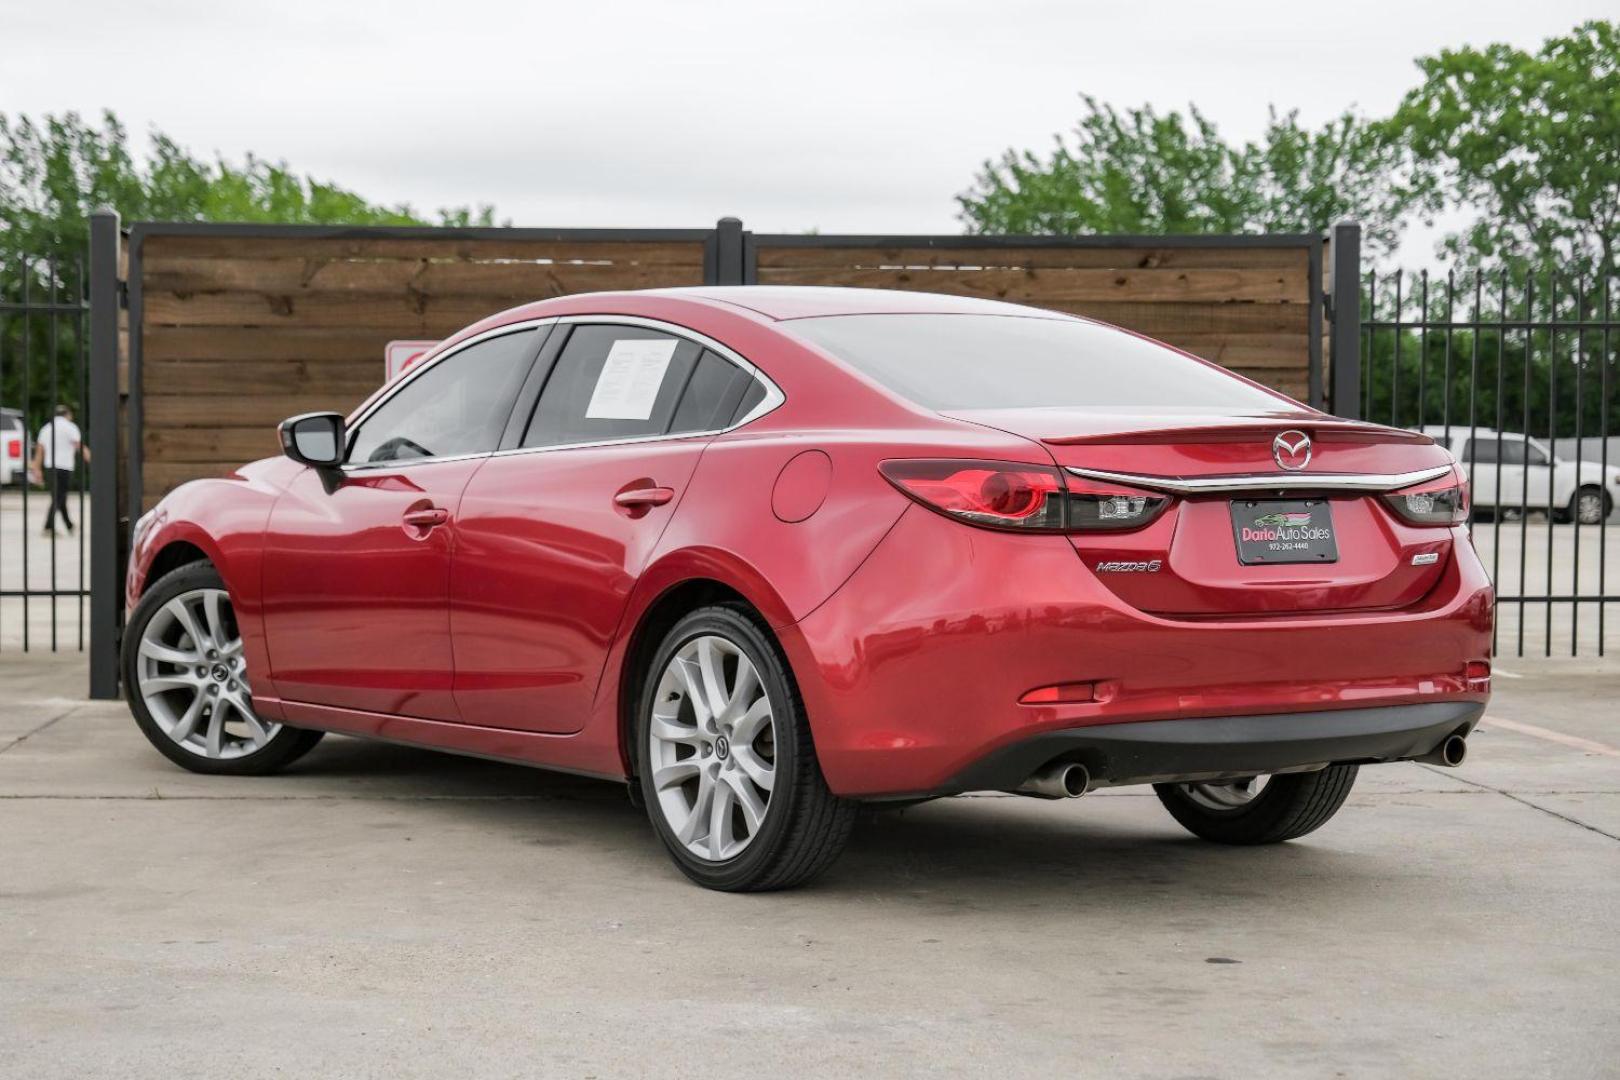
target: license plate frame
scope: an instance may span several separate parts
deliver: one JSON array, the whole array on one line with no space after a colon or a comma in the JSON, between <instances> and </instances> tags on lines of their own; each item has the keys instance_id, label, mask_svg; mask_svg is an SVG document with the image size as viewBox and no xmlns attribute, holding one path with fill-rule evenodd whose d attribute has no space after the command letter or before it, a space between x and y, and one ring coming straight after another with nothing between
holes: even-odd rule
<instances>
[{"instance_id":1,"label":"license plate frame","mask_svg":"<svg viewBox=\"0 0 1620 1080\"><path fill-rule=\"evenodd\" d=\"M1241 565L1331 564L1338 561L1339 556L1331 506L1326 499L1234 499L1229 503L1236 554Z\"/></svg>"}]
</instances>

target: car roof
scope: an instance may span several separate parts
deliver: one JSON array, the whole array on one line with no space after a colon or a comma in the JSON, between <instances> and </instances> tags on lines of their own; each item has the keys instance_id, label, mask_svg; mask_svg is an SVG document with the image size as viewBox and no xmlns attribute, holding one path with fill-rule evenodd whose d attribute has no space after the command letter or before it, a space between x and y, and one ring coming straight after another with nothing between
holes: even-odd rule
<instances>
[{"instance_id":1,"label":"car roof","mask_svg":"<svg viewBox=\"0 0 1620 1080\"><path fill-rule=\"evenodd\" d=\"M654 294L718 302L746 309L776 320L842 315L907 313L978 314L1064 319L1069 317L1056 312L1000 301L919 291L841 287L803 286L714 286L656 290Z\"/></svg>"}]
</instances>

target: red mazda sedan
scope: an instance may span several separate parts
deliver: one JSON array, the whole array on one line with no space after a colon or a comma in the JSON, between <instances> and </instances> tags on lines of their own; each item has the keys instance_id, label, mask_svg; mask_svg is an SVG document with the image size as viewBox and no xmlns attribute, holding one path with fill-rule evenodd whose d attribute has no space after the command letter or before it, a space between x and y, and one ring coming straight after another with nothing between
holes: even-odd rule
<instances>
[{"instance_id":1,"label":"red mazda sedan","mask_svg":"<svg viewBox=\"0 0 1620 1080\"><path fill-rule=\"evenodd\" d=\"M123 680L140 729L172 761L200 773L259 774L287 766L330 730L626 781L681 870L704 886L732 890L782 888L808 880L838 856L862 801L918 800L983 788L1069 798L1106 785L1152 784L1172 816L1201 838L1243 845L1287 840L1318 828L1342 806L1361 764L1415 759L1457 765L1489 696L1492 590L1465 533L1466 483L1450 455L1423 435L1324 415L1186 353L1093 321L1013 305L916 293L833 289L702 288L566 297L507 311L463 331L348 417L318 412L283 423L284 455L178 488L138 522L128 578Z\"/></svg>"}]
</instances>

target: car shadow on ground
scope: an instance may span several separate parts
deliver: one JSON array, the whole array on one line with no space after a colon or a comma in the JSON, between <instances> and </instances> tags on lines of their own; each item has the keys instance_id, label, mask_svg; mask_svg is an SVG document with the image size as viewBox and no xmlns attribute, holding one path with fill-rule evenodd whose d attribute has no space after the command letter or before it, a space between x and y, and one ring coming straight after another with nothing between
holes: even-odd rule
<instances>
[{"instance_id":1,"label":"car shadow on ground","mask_svg":"<svg viewBox=\"0 0 1620 1080\"><path fill-rule=\"evenodd\" d=\"M944 912L1054 904L1075 910L1099 883L1108 883L1107 907L1127 901L1177 910L1195 898L1200 904L1264 902L1282 888L1301 901L1317 888L1338 898L1390 886L1389 863L1375 855L1305 841L1259 848L1235 848L1202 842L1184 834L1144 787L1135 794L1110 794L1057 802L1006 796L972 796L864 813L845 854L824 876L805 888L820 896L899 900ZM603 871L631 871L631 863L676 876L642 810L631 806L622 784L395 745L331 738L288 774L352 788L352 795L442 802L428 811L451 822L505 833L522 842L545 848L577 847L603 862Z\"/></svg>"}]
</instances>

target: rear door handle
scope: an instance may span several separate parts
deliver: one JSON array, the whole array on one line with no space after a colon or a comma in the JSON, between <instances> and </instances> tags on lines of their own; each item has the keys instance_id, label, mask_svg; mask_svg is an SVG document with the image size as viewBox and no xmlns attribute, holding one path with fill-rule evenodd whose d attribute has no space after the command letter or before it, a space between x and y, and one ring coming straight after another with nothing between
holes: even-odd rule
<instances>
[{"instance_id":1,"label":"rear door handle","mask_svg":"<svg viewBox=\"0 0 1620 1080\"><path fill-rule=\"evenodd\" d=\"M430 507L423 509L409 511L403 515L403 521L405 525L422 528L431 528L448 523L450 516L449 511L442 508Z\"/></svg>"},{"instance_id":2,"label":"rear door handle","mask_svg":"<svg viewBox=\"0 0 1620 1080\"><path fill-rule=\"evenodd\" d=\"M628 489L614 495L614 501L617 506L627 508L639 508L665 505L674 498L675 492L671 487L652 486Z\"/></svg>"}]
</instances>

